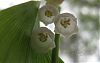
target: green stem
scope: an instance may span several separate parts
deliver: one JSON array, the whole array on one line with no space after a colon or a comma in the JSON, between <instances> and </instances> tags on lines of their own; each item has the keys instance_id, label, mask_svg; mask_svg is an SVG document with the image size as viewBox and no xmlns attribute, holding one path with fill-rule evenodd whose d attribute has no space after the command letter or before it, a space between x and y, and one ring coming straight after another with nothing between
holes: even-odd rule
<instances>
[{"instance_id":1,"label":"green stem","mask_svg":"<svg viewBox=\"0 0 100 63\"><path fill-rule=\"evenodd\" d=\"M52 58L51 61L52 59L51 63L58 63L59 55L59 44L60 34L55 34L55 43L56 47L53 49L52 54Z\"/></svg>"}]
</instances>

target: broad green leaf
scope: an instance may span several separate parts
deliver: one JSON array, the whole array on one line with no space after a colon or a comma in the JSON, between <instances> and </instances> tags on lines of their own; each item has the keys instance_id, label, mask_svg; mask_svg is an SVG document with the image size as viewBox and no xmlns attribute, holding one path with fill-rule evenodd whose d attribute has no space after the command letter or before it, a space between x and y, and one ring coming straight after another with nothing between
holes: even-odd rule
<instances>
[{"instance_id":1,"label":"broad green leaf","mask_svg":"<svg viewBox=\"0 0 100 63\"><path fill-rule=\"evenodd\" d=\"M35 52L31 49L30 44L30 39L32 31L34 27L35 24L36 27L39 26L38 19L36 19L38 11L39 6L39 2L31 1L28 2L14 6L10 8L0 11L0 63L51 63L51 54L49 53L45 54L41 54L33 53ZM63 63L63 62L60 58L59 63Z\"/></svg>"}]
</instances>

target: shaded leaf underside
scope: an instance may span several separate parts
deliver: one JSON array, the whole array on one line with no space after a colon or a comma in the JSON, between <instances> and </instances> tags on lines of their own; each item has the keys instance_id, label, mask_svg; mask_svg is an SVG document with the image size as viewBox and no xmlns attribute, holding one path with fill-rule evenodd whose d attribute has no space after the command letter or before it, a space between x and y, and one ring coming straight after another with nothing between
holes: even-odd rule
<instances>
[{"instance_id":1,"label":"shaded leaf underside","mask_svg":"<svg viewBox=\"0 0 100 63\"><path fill-rule=\"evenodd\" d=\"M30 39L31 33L33 29L35 23L38 10L39 2L31 1L18 5L14 6L10 8L0 11L0 63L52 63L50 62L51 60L51 54L49 53L45 54L41 54L33 53L35 52L31 49L30 44ZM64 62L60 60L59 63L63 63ZM37 25L39 25L38 23Z\"/></svg>"}]
</instances>

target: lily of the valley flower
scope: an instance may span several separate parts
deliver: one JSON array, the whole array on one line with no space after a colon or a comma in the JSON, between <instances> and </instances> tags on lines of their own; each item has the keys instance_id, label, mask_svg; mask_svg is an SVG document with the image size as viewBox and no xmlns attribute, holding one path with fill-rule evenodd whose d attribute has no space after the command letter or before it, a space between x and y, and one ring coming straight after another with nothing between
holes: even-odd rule
<instances>
[{"instance_id":1,"label":"lily of the valley flower","mask_svg":"<svg viewBox=\"0 0 100 63\"><path fill-rule=\"evenodd\" d=\"M64 36L68 37L76 33L77 33L78 29L77 25L77 21L75 17L76 16L71 15L73 14L67 13L62 13L64 14L60 14L54 18L55 28L55 32L63 35Z\"/></svg>"},{"instance_id":2,"label":"lily of the valley flower","mask_svg":"<svg viewBox=\"0 0 100 63\"><path fill-rule=\"evenodd\" d=\"M54 39L54 35L49 29L45 27L43 27L33 30L31 40L31 46L34 51L38 53L46 53L51 50L55 47Z\"/></svg>"},{"instance_id":3,"label":"lily of the valley flower","mask_svg":"<svg viewBox=\"0 0 100 63\"><path fill-rule=\"evenodd\" d=\"M53 19L57 14L58 16L59 12L58 8L55 7L55 6L48 4L40 8L39 13L40 21L41 21L46 25L53 23Z\"/></svg>"}]
</instances>

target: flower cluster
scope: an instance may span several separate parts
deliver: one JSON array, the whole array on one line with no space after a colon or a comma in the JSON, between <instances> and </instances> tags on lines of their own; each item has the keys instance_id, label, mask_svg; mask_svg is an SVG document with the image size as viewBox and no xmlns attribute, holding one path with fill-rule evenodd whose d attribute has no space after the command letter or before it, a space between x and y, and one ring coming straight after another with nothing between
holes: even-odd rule
<instances>
[{"instance_id":1,"label":"flower cluster","mask_svg":"<svg viewBox=\"0 0 100 63\"><path fill-rule=\"evenodd\" d=\"M74 34L78 31L77 22L77 20L75 16L70 13L66 13L60 14L59 9L59 4L60 4L64 1L62 0L55 0L55 3L54 0L46 0L47 2L45 6L44 4L44 6L40 8L39 13L40 21L42 22L47 26L49 24L54 23L55 25L55 32L61 34L66 37L70 36Z\"/></svg>"},{"instance_id":2,"label":"flower cluster","mask_svg":"<svg viewBox=\"0 0 100 63\"><path fill-rule=\"evenodd\" d=\"M55 0L55 3L54 0L47 0L47 2L44 6L39 9L39 17L40 21L44 23L46 26L52 23L56 24L55 25L55 30L54 30L56 34L61 34L63 36L68 38L70 36L76 33L77 33L78 29L77 24L77 20L74 15L73 15L69 13L64 13L60 14L59 8L59 4L60 4L64 1L62 0ZM48 51L53 49L55 46L54 40L54 36L53 32L50 32L52 31L45 27L40 27L40 28L33 30L31 40L31 45L34 51L38 52L42 52L44 53L48 52ZM34 47L33 45L34 43Z\"/></svg>"}]
</instances>

